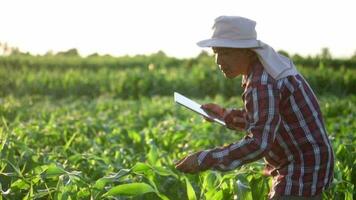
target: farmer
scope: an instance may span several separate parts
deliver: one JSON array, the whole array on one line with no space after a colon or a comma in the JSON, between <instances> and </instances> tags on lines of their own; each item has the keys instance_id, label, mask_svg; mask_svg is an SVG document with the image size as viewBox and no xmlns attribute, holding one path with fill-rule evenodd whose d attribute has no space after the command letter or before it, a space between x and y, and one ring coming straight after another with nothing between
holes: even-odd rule
<instances>
[{"instance_id":1,"label":"farmer","mask_svg":"<svg viewBox=\"0 0 356 200\"><path fill-rule=\"evenodd\" d=\"M216 57L216 63L227 78L233 78L242 74L242 86L244 90L242 97L244 104L244 109L226 109L212 103L202 105L203 109L224 120L229 129L241 129L246 131L246 136L241 140L223 147L201 151L191 154L176 163L176 168L182 172L195 173L209 169L225 171L232 170L244 164L264 158L266 164L265 173L273 177L273 184L269 195L269 199L321 199L322 191L329 187L333 178L334 160L333 149L326 132L324 122L316 96L306 81L297 71L291 60L284 56L277 53L268 45L256 39L255 22L246 18L234 16L221 16L215 19L212 38L198 42L199 47L212 47Z\"/></svg>"}]
</instances>

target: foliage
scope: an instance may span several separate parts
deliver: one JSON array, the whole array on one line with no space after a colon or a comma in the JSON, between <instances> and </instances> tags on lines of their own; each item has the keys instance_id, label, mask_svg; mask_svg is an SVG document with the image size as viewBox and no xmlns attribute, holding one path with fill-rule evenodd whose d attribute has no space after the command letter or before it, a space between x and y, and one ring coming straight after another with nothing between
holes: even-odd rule
<instances>
[{"instance_id":1,"label":"foliage","mask_svg":"<svg viewBox=\"0 0 356 200\"><path fill-rule=\"evenodd\" d=\"M181 91L202 103L215 102L226 107L238 107L242 105L240 95L240 80L226 80L218 71L208 54L202 54L196 59L180 59L170 58L161 53L148 56L124 57L120 58L95 56L88 58L61 56L12 56L0 58L0 199L208 199L265 199L270 188L270 179L262 175L263 162L259 161L229 172L206 171L196 175L183 174L174 169L174 162L193 151L211 148L233 142L244 136L242 132L233 132L215 124L205 123L201 118L182 108L174 105L172 97L173 90ZM320 65L316 70L309 67L297 66L319 94L322 109L328 132L335 150L336 160L335 181L331 188L323 194L325 199L351 199L356 197L356 172L355 139L356 121L355 70L345 67L338 69Z\"/></svg>"},{"instance_id":2,"label":"foliage","mask_svg":"<svg viewBox=\"0 0 356 200\"><path fill-rule=\"evenodd\" d=\"M229 80L225 79L216 66L212 57L203 52L198 58L182 60L167 57L162 52L148 56L124 57L120 58L95 56L87 58L58 56L43 56L39 57L25 56L18 56L0 57L0 96L14 95L19 97L29 95L49 95L58 98L70 96L83 96L94 97L107 94L114 94L115 97L136 99L142 96L170 96L173 90L184 91L186 95L198 97L222 95L227 98L232 97L241 92L241 79ZM327 67L323 64L316 68L312 68L301 65L297 66L316 92L321 95L327 93L342 96L356 93L356 68L342 67L338 69Z\"/></svg>"}]
</instances>

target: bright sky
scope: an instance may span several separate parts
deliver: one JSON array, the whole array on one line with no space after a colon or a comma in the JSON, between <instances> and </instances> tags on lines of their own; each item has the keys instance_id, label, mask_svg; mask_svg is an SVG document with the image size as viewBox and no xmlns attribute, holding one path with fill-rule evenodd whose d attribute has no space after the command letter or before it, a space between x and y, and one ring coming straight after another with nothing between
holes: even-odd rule
<instances>
[{"instance_id":1,"label":"bright sky","mask_svg":"<svg viewBox=\"0 0 356 200\"><path fill-rule=\"evenodd\" d=\"M257 38L278 50L282 49L292 54L313 55L320 53L321 48L328 47L334 57L347 57L353 55L356 50L356 16L354 0L242 0L122 0L4 0L0 0L0 42L6 42L11 46L19 47L23 51L28 51L34 54L43 54L50 50L54 52L77 48L82 55L87 55L93 53L119 55L149 54L162 50L168 55L178 57L193 57L200 53L202 49L196 46L196 42L211 37L211 28L216 17L222 15L237 15L246 17L257 21Z\"/></svg>"}]
</instances>

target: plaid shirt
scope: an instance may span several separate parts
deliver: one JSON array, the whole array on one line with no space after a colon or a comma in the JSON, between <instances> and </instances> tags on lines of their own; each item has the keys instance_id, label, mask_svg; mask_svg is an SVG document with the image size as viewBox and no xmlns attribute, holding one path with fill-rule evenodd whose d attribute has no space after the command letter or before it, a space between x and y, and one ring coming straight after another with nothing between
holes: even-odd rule
<instances>
[{"instance_id":1,"label":"plaid shirt","mask_svg":"<svg viewBox=\"0 0 356 200\"><path fill-rule=\"evenodd\" d=\"M332 147L326 132L321 112L316 97L307 83L300 75L286 77L279 80L274 80L263 68L260 62L256 62L248 77L244 76L242 83L244 90L242 97L245 107L247 124L246 127L247 134L242 140L223 147L202 151L198 157L198 162L201 169L206 169L211 168L222 171L231 170L244 164L258 160L262 158L266 161L266 172L273 177L273 185L269 195L270 199L275 196L303 196L308 197L318 195L331 184L333 177L334 157Z\"/></svg>"}]
</instances>

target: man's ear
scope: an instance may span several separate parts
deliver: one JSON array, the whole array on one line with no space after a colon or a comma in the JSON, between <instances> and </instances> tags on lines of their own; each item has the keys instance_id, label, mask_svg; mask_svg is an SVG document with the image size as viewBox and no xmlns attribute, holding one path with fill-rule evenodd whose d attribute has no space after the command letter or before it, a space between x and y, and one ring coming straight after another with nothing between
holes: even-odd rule
<instances>
[{"instance_id":1,"label":"man's ear","mask_svg":"<svg viewBox=\"0 0 356 200\"><path fill-rule=\"evenodd\" d=\"M214 54L218 53L217 52L217 51L216 47L213 47L211 48Z\"/></svg>"},{"instance_id":2,"label":"man's ear","mask_svg":"<svg viewBox=\"0 0 356 200\"><path fill-rule=\"evenodd\" d=\"M247 54L250 59L254 59L258 57L257 56L256 52L252 51L254 50L249 49L248 50Z\"/></svg>"}]
</instances>

